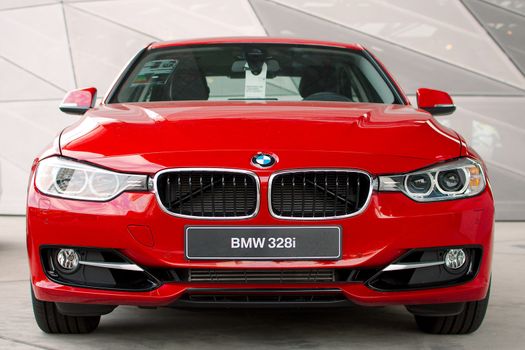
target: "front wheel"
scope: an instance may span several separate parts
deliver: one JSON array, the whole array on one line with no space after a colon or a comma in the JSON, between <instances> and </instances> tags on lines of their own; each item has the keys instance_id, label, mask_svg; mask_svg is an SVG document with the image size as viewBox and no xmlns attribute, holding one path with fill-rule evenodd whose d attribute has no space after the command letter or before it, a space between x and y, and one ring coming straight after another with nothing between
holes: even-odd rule
<instances>
[{"instance_id":1,"label":"front wheel","mask_svg":"<svg viewBox=\"0 0 525 350\"><path fill-rule=\"evenodd\" d=\"M98 327L100 320L100 316L69 316L61 314L53 302L48 302L37 300L32 290L31 291L32 301L34 314L37 324L42 331L46 333L71 334L83 334L93 332Z\"/></svg>"},{"instance_id":2,"label":"front wheel","mask_svg":"<svg viewBox=\"0 0 525 350\"><path fill-rule=\"evenodd\" d=\"M485 316L488 305L490 292L490 286L486 298L478 301L467 302L462 312L453 316L426 316L414 315L418 328L424 332L434 334L468 334L477 330L482 323Z\"/></svg>"}]
</instances>

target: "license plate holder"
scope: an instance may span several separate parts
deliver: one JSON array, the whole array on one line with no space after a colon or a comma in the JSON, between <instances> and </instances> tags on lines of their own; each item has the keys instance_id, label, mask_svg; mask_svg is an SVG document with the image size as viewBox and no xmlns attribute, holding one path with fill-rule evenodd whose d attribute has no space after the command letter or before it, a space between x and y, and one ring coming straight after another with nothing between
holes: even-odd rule
<instances>
[{"instance_id":1,"label":"license plate holder","mask_svg":"<svg viewBox=\"0 0 525 350\"><path fill-rule=\"evenodd\" d=\"M337 226L252 226L245 227L240 226L187 226L185 230L185 257L190 260L337 260L341 258L341 228Z\"/></svg>"}]
</instances>

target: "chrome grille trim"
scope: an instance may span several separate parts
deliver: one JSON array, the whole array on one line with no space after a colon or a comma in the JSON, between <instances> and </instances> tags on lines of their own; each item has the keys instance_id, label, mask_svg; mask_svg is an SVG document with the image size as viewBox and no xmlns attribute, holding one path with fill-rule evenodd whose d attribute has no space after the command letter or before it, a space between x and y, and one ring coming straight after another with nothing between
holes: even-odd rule
<instances>
[{"instance_id":1,"label":"chrome grille trim","mask_svg":"<svg viewBox=\"0 0 525 350\"><path fill-rule=\"evenodd\" d=\"M321 220L342 219L352 217L360 214L366 210L370 202L374 187L374 178L368 173L362 170L350 168L305 168L303 169L299 168L297 169L293 169L278 171L272 174L269 179L268 188L268 205L270 213L274 218L289 220ZM369 179L369 188L366 199L361 207L356 211L345 215L329 216L318 216L314 217L310 216L282 216L274 212L272 201L272 190L275 178L280 175L298 173L314 173L317 172L331 172L352 173L356 173L364 175Z\"/></svg>"},{"instance_id":2,"label":"chrome grille trim","mask_svg":"<svg viewBox=\"0 0 525 350\"><path fill-rule=\"evenodd\" d=\"M260 181L258 176L253 172L247 170L227 168L209 168L204 167L200 168L173 168L165 169L156 173L154 177L154 191L157 202L164 212L172 216L191 219L212 220L235 220L246 219L254 217L258 214L260 207ZM229 173L247 175L253 178L255 182L256 197L255 202L255 209L250 215L234 216L198 216L175 213L166 208L161 199L158 189L158 179L162 174L177 172L200 172L198 171L206 172Z\"/></svg>"}]
</instances>

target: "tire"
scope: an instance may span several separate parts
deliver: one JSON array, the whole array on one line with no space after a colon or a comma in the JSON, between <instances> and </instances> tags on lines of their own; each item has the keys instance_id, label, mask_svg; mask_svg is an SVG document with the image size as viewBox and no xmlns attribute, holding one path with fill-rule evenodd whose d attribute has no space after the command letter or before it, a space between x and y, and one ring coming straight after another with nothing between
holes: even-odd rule
<instances>
[{"instance_id":1,"label":"tire","mask_svg":"<svg viewBox=\"0 0 525 350\"><path fill-rule=\"evenodd\" d=\"M43 332L53 334L80 334L91 333L98 327L100 320L100 316L67 316L60 313L53 302L48 302L37 300L32 290L31 292L34 316L38 326Z\"/></svg>"},{"instance_id":2,"label":"tire","mask_svg":"<svg viewBox=\"0 0 525 350\"><path fill-rule=\"evenodd\" d=\"M479 301L467 302L464 309L460 314L453 316L422 316L414 315L417 326L422 332L433 334L468 334L477 330L482 323L485 316L489 301L490 292L490 288L485 299Z\"/></svg>"}]
</instances>

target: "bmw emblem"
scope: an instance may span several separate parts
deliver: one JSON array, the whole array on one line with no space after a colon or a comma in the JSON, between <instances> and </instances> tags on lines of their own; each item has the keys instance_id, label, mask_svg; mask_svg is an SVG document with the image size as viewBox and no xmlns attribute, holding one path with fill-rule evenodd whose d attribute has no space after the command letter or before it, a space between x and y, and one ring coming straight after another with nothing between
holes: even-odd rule
<instances>
[{"instance_id":1,"label":"bmw emblem","mask_svg":"<svg viewBox=\"0 0 525 350\"><path fill-rule=\"evenodd\" d=\"M263 153L259 153L255 155L254 155L252 159L252 164L257 167L266 168L273 166L276 162L276 159L271 155Z\"/></svg>"}]
</instances>

